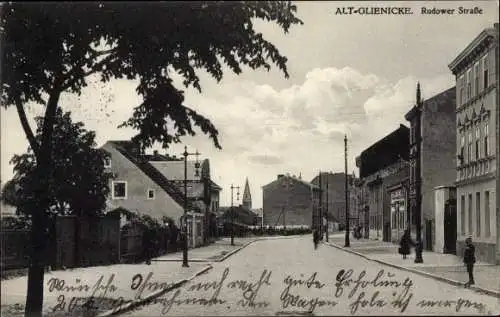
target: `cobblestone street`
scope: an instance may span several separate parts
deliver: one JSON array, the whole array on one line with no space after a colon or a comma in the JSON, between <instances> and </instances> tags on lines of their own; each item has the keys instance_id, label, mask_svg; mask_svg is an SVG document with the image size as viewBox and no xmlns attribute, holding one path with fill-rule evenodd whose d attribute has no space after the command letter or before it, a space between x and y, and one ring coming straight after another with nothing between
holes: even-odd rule
<instances>
[{"instance_id":1,"label":"cobblestone street","mask_svg":"<svg viewBox=\"0 0 500 317\"><path fill-rule=\"evenodd\" d=\"M221 263L217 263L211 271L195 279L178 289L165 294L149 303L123 315L130 316L149 316L172 315L178 316L223 315L288 315L292 314L321 315L415 315L420 314L471 315L500 314L500 301L495 297L476 293L471 290L455 286L413 273L399 270L374 262L327 245L320 245L316 251L309 235L300 238L257 241ZM342 281L342 285L336 285L337 277Z\"/></svg>"}]
</instances>

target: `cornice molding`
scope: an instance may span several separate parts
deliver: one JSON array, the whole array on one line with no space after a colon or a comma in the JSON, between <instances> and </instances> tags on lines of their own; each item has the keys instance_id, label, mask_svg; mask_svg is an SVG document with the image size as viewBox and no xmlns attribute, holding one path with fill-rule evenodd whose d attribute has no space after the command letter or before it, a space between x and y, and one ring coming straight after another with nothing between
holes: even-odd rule
<instances>
[{"instance_id":1,"label":"cornice molding","mask_svg":"<svg viewBox=\"0 0 500 317\"><path fill-rule=\"evenodd\" d=\"M484 29L471 43L447 66L455 76L461 68L462 70L466 64L469 63L472 57L475 56L483 51L488 47L490 43L494 43L493 45L498 42L498 32L493 28Z\"/></svg>"}]
</instances>

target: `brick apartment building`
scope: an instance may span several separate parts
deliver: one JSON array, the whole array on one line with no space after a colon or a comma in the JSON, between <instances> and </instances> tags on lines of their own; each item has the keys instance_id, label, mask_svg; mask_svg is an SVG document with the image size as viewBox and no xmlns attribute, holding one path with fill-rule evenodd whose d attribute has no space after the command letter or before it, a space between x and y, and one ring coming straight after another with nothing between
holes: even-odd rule
<instances>
[{"instance_id":1,"label":"brick apartment building","mask_svg":"<svg viewBox=\"0 0 500 317\"><path fill-rule=\"evenodd\" d=\"M476 255L479 260L495 263L500 263L500 213L498 204L499 186L498 168L499 164L499 103L499 50L498 43L499 27L497 22L493 28L484 29L448 66L456 78L456 105L457 119L456 123L457 153L458 158L456 176L457 198L457 251L462 253L465 239L469 235L473 237L476 248Z\"/></svg>"},{"instance_id":2,"label":"brick apartment building","mask_svg":"<svg viewBox=\"0 0 500 317\"><path fill-rule=\"evenodd\" d=\"M409 148L409 128L401 124L400 127L365 150L356 158L356 164L359 169L360 179L358 183L361 199L364 205L361 209L360 218L360 224L364 229L364 236L368 238L382 239L385 241L392 241L396 239L391 229L394 225L391 222L393 218L391 214L391 192L399 187L404 188L408 178L409 170L408 166ZM403 207L405 211L403 222L405 222L408 216L407 207ZM407 206L406 200L403 201L404 206Z\"/></svg>"},{"instance_id":3,"label":"brick apartment building","mask_svg":"<svg viewBox=\"0 0 500 317\"><path fill-rule=\"evenodd\" d=\"M320 196L320 207L325 215L327 216L329 221L340 223L342 227L345 223L345 210L346 206L345 201L345 173L320 172L317 176L314 177L311 183L317 186L321 189ZM351 187L353 183L353 179L352 175L348 175L349 196L354 203L354 192ZM352 203L349 206L351 222L353 223L357 223L356 215L353 213L354 209Z\"/></svg>"},{"instance_id":4,"label":"brick apartment building","mask_svg":"<svg viewBox=\"0 0 500 317\"><path fill-rule=\"evenodd\" d=\"M319 210L319 187L303 180L299 177L288 175L279 174L276 179L268 184L263 186L263 225L273 227L277 226L292 227L296 227L300 226L317 228L320 223Z\"/></svg>"},{"instance_id":5,"label":"brick apartment building","mask_svg":"<svg viewBox=\"0 0 500 317\"><path fill-rule=\"evenodd\" d=\"M416 231L416 213L421 212L422 241L424 249L442 252L436 249L436 232L443 232L444 222L436 223L436 212L442 214L445 210L435 210L435 188L439 186L445 186L454 191L454 183L456 175L456 141L455 126L456 122L455 103L455 87L450 88L424 101L421 98L420 84L417 84L416 103L405 116L406 120L410 122L410 178L409 182L410 188L410 216L412 233ZM456 233L450 232L452 239L456 240ZM451 201L453 208L457 204Z\"/></svg>"}]
</instances>

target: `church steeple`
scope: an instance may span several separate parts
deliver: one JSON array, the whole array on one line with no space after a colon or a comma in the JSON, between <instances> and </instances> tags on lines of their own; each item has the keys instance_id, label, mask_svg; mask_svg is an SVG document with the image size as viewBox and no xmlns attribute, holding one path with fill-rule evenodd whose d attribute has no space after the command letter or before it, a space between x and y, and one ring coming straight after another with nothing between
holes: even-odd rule
<instances>
[{"instance_id":1,"label":"church steeple","mask_svg":"<svg viewBox=\"0 0 500 317\"><path fill-rule=\"evenodd\" d=\"M417 106L420 106L421 104L421 91L420 84L421 83L417 82L416 98L416 102Z\"/></svg>"},{"instance_id":2,"label":"church steeple","mask_svg":"<svg viewBox=\"0 0 500 317\"><path fill-rule=\"evenodd\" d=\"M248 180L248 178L246 178L246 181L243 194L242 201L242 206L247 209L250 210L251 210L252 206L252 203L250 190Z\"/></svg>"}]
</instances>

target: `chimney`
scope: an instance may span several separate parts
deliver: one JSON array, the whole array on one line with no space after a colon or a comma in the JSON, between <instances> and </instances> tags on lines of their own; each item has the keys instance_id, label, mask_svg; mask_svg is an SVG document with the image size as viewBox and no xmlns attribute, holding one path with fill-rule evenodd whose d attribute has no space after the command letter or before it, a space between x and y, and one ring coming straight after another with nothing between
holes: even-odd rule
<instances>
[{"instance_id":1,"label":"chimney","mask_svg":"<svg viewBox=\"0 0 500 317\"><path fill-rule=\"evenodd\" d=\"M158 155L158 150L154 150L153 153L153 154L156 158Z\"/></svg>"},{"instance_id":2,"label":"chimney","mask_svg":"<svg viewBox=\"0 0 500 317\"><path fill-rule=\"evenodd\" d=\"M282 174L278 174L277 177L277 179L280 179L285 176Z\"/></svg>"}]
</instances>

